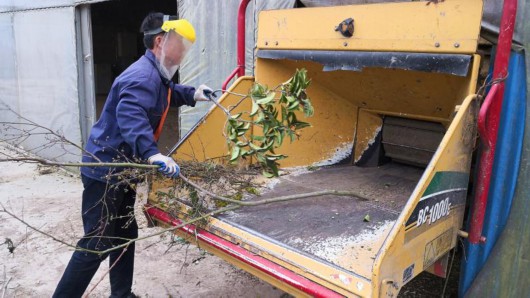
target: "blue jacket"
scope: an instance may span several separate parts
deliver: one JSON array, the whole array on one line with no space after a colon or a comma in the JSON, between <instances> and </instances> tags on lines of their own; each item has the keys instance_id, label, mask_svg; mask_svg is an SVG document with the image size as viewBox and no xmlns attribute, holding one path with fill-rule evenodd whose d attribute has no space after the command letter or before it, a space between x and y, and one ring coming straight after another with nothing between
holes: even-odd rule
<instances>
[{"instance_id":1,"label":"blue jacket","mask_svg":"<svg viewBox=\"0 0 530 298\"><path fill-rule=\"evenodd\" d=\"M196 106L193 97L196 88L175 84L162 77L158 69L155 55L148 49L144 56L131 65L120 75L114 81L100 117L93 126L82 158L83 162L99 162L94 156L102 162L121 162L128 161L141 162L155 154L160 153L153 135L160 121L167 104L168 87L172 89L171 101L177 106L187 105ZM93 167L81 167L81 173L90 178L105 182L107 174L120 172L123 168ZM114 183L117 179L111 179Z\"/></svg>"}]
</instances>

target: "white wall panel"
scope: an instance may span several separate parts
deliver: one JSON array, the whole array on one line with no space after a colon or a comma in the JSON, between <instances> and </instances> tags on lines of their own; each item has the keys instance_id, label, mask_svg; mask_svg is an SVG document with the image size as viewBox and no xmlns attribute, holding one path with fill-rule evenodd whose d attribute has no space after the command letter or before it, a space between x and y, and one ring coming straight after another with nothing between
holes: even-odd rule
<instances>
[{"instance_id":1,"label":"white wall panel","mask_svg":"<svg viewBox=\"0 0 530 298\"><path fill-rule=\"evenodd\" d=\"M75 7L70 7L41 10L36 10L15 12L13 17L15 54L16 60L16 77L18 92L18 113L41 125L61 133L70 141L81 144L79 123L78 78L76 50L75 21ZM69 160L79 160L80 151L68 146L62 147L58 145L39 151L39 155L49 158L57 158L64 161ZM24 147L28 149L40 148L48 142L43 136L35 136L25 140ZM71 154L65 154L66 150Z\"/></svg>"}]
</instances>

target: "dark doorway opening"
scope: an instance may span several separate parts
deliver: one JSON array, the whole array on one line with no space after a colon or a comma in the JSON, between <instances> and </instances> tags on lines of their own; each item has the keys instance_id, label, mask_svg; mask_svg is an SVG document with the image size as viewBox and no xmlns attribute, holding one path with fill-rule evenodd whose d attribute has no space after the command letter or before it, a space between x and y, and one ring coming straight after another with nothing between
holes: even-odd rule
<instances>
[{"instance_id":1,"label":"dark doorway opening","mask_svg":"<svg viewBox=\"0 0 530 298\"><path fill-rule=\"evenodd\" d=\"M139 30L142 21L149 12L161 12L165 14L177 15L177 0L159 0L155 1L135 0L117 0L91 4L92 38L96 103L96 116L99 118L114 79L129 66L144 54L143 35ZM173 145L177 141L178 133L178 108L172 107L169 112L164 128L164 132L160 138L159 147L162 152Z\"/></svg>"}]
</instances>

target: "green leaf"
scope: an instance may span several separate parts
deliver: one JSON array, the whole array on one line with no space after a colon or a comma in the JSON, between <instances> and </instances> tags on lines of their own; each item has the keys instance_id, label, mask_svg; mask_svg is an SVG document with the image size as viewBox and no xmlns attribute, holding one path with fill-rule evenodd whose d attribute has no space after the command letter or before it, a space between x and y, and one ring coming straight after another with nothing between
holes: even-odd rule
<instances>
[{"instance_id":1,"label":"green leaf","mask_svg":"<svg viewBox=\"0 0 530 298\"><path fill-rule=\"evenodd\" d=\"M255 154L257 160L261 163L266 163L266 159L264 155L261 153L257 152L256 155Z\"/></svg>"},{"instance_id":2,"label":"green leaf","mask_svg":"<svg viewBox=\"0 0 530 298\"><path fill-rule=\"evenodd\" d=\"M308 98L303 100L302 101L303 105L303 110L306 117L310 117L313 116L314 112L314 110L310 100Z\"/></svg>"},{"instance_id":3,"label":"green leaf","mask_svg":"<svg viewBox=\"0 0 530 298\"><path fill-rule=\"evenodd\" d=\"M277 157L266 155L266 159L269 160L273 161L277 160Z\"/></svg>"},{"instance_id":4,"label":"green leaf","mask_svg":"<svg viewBox=\"0 0 530 298\"><path fill-rule=\"evenodd\" d=\"M312 125L308 124L310 123L304 122L299 121L299 122L292 123L292 125L294 125L296 129L301 129L306 127L310 127Z\"/></svg>"},{"instance_id":5,"label":"green leaf","mask_svg":"<svg viewBox=\"0 0 530 298\"><path fill-rule=\"evenodd\" d=\"M287 132L290 138L291 144L295 139L296 135L295 134L292 130L290 130Z\"/></svg>"},{"instance_id":6,"label":"green leaf","mask_svg":"<svg viewBox=\"0 0 530 298\"><path fill-rule=\"evenodd\" d=\"M249 155L251 155L250 151L243 149L241 149L240 155L241 157L245 157Z\"/></svg>"},{"instance_id":7,"label":"green leaf","mask_svg":"<svg viewBox=\"0 0 530 298\"><path fill-rule=\"evenodd\" d=\"M264 120L265 116L263 112L260 111L258 114L258 118L256 120L257 124L258 123Z\"/></svg>"},{"instance_id":8,"label":"green leaf","mask_svg":"<svg viewBox=\"0 0 530 298\"><path fill-rule=\"evenodd\" d=\"M271 178L275 177L275 175L271 173L267 172L269 171L263 170L262 172L265 177L267 178Z\"/></svg>"},{"instance_id":9,"label":"green leaf","mask_svg":"<svg viewBox=\"0 0 530 298\"><path fill-rule=\"evenodd\" d=\"M243 132L244 132L248 131L250 127L250 123L240 123L242 124L238 125L237 129L235 129L239 132L238 133L242 131Z\"/></svg>"},{"instance_id":10,"label":"green leaf","mask_svg":"<svg viewBox=\"0 0 530 298\"><path fill-rule=\"evenodd\" d=\"M281 104L287 103L287 101L288 103L287 98L284 92L282 92L280 97L279 102Z\"/></svg>"},{"instance_id":11,"label":"green leaf","mask_svg":"<svg viewBox=\"0 0 530 298\"><path fill-rule=\"evenodd\" d=\"M299 101L296 101L292 103L287 107L288 110L292 110L298 107L299 103Z\"/></svg>"},{"instance_id":12,"label":"green leaf","mask_svg":"<svg viewBox=\"0 0 530 298\"><path fill-rule=\"evenodd\" d=\"M276 131L275 135L274 136L275 140L275 144L278 146L280 146L282 142L282 133L280 131Z\"/></svg>"},{"instance_id":13,"label":"green leaf","mask_svg":"<svg viewBox=\"0 0 530 298\"><path fill-rule=\"evenodd\" d=\"M280 154L275 155L271 154L267 154L266 157L267 160L274 161L282 159L283 159L287 156Z\"/></svg>"},{"instance_id":14,"label":"green leaf","mask_svg":"<svg viewBox=\"0 0 530 298\"><path fill-rule=\"evenodd\" d=\"M252 87L250 93L252 99L257 99L265 97L267 92L267 88L264 86L258 83L255 83Z\"/></svg>"},{"instance_id":15,"label":"green leaf","mask_svg":"<svg viewBox=\"0 0 530 298\"><path fill-rule=\"evenodd\" d=\"M275 161L267 160L266 162L269 169L272 170L273 173L275 177L279 176L279 173L277 165L278 165Z\"/></svg>"},{"instance_id":16,"label":"green leaf","mask_svg":"<svg viewBox=\"0 0 530 298\"><path fill-rule=\"evenodd\" d=\"M307 79L307 70L305 69L301 69L300 71L299 69L300 81L300 88L302 89L306 89L310 82L311 81Z\"/></svg>"},{"instance_id":17,"label":"green leaf","mask_svg":"<svg viewBox=\"0 0 530 298\"><path fill-rule=\"evenodd\" d=\"M282 112L281 123L285 122L285 121L287 118L287 111L284 105L283 107L282 105L281 110Z\"/></svg>"},{"instance_id":18,"label":"green leaf","mask_svg":"<svg viewBox=\"0 0 530 298\"><path fill-rule=\"evenodd\" d=\"M363 220L365 222L370 222L370 215L368 214L366 214Z\"/></svg>"},{"instance_id":19,"label":"green leaf","mask_svg":"<svg viewBox=\"0 0 530 298\"><path fill-rule=\"evenodd\" d=\"M298 122L297 118L295 114L291 112L292 113L289 113L288 117L288 121L289 123L293 123Z\"/></svg>"},{"instance_id":20,"label":"green leaf","mask_svg":"<svg viewBox=\"0 0 530 298\"><path fill-rule=\"evenodd\" d=\"M270 121L264 121L263 124L263 130L265 133L269 130L270 126Z\"/></svg>"},{"instance_id":21,"label":"green leaf","mask_svg":"<svg viewBox=\"0 0 530 298\"><path fill-rule=\"evenodd\" d=\"M274 143L274 140L272 139L268 141L263 147L264 150L268 150L271 149Z\"/></svg>"},{"instance_id":22,"label":"green leaf","mask_svg":"<svg viewBox=\"0 0 530 298\"><path fill-rule=\"evenodd\" d=\"M229 135L229 139L233 141L237 140L237 134L234 129L233 131L231 131Z\"/></svg>"},{"instance_id":23,"label":"green leaf","mask_svg":"<svg viewBox=\"0 0 530 298\"><path fill-rule=\"evenodd\" d=\"M281 146L283 142L283 140L285 136L285 132L283 129L281 132L280 130L279 136L278 143L277 141L278 146Z\"/></svg>"},{"instance_id":24,"label":"green leaf","mask_svg":"<svg viewBox=\"0 0 530 298\"><path fill-rule=\"evenodd\" d=\"M296 130L311 126L308 122L297 121L297 111L302 110L306 118L314 115L314 109L305 91L311 82L307 77L307 69L297 69L290 79L280 85L281 89L279 94L258 83L253 84L249 93L252 103L250 110L251 122L241 120L241 113L230 116L226 125L226 132L228 143L231 149L230 155L232 161L236 161L240 157L244 158L250 156L261 166L266 177L279 176L278 169L279 165L277 161L286 158L286 155L277 154L273 151L281 146L287 135L293 143L298 137ZM240 139L247 133L251 143ZM255 131L251 130L251 124L261 127ZM256 131L260 131L260 135L253 135Z\"/></svg>"},{"instance_id":25,"label":"green leaf","mask_svg":"<svg viewBox=\"0 0 530 298\"><path fill-rule=\"evenodd\" d=\"M264 141L265 139L265 137L264 136L252 135L251 138L252 140L259 141Z\"/></svg>"},{"instance_id":26,"label":"green leaf","mask_svg":"<svg viewBox=\"0 0 530 298\"><path fill-rule=\"evenodd\" d=\"M252 109L250 115L250 116L254 116L258 111L259 110L259 106L253 99L252 102Z\"/></svg>"},{"instance_id":27,"label":"green leaf","mask_svg":"<svg viewBox=\"0 0 530 298\"><path fill-rule=\"evenodd\" d=\"M251 148L257 151L262 150L262 148L258 146L253 143L249 143L250 148Z\"/></svg>"},{"instance_id":28,"label":"green leaf","mask_svg":"<svg viewBox=\"0 0 530 298\"><path fill-rule=\"evenodd\" d=\"M303 84L303 88L304 90L308 88L311 82L311 80L305 79L304 83Z\"/></svg>"},{"instance_id":29,"label":"green leaf","mask_svg":"<svg viewBox=\"0 0 530 298\"><path fill-rule=\"evenodd\" d=\"M275 96L275 94L274 92L270 92L267 96L261 99L256 100L256 103L259 104L265 105L270 103L274 100Z\"/></svg>"},{"instance_id":30,"label":"green leaf","mask_svg":"<svg viewBox=\"0 0 530 298\"><path fill-rule=\"evenodd\" d=\"M297 75L297 73L294 74L290 87L290 92L293 93L297 90L299 89L299 79Z\"/></svg>"},{"instance_id":31,"label":"green leaf","mask_svg":"<svg viewBox=\"0 0 530 298\"><path fill-rule=\"evenodd\" d=\"M241 148L237 146L236 146L232 148L232 152L230 160L231 162L237 160L239 156L241 151Z\"/></svg>"}]
</instances>

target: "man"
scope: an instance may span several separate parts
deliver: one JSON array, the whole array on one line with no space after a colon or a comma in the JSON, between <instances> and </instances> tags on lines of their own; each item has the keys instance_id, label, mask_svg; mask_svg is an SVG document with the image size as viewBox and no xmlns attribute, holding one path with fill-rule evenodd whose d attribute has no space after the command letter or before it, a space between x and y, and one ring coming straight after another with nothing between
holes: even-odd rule
<instances>
[{"instance_id":1,"label":"man","mask_svg":"<svg viewBox=\"0 0 530 298\"><path fill-rule=\"evenodd\" d=\"M156 142L168 109L170 99L178 106L185 105L194 106L196 101L206 101L204 90L212 90L202 84L197 90L192 87L174 84L171 80L190 46L195 40L195 30L189 22L159 13L151 13L144 20L140 28L144 35L144 44L147 49L144 55L117 77L112 86L100 118L93 127L83 155L83 162L126 162L147 160L151 164L159 165L162 173L169 177L176 177L181 170L172 158L162 155L158 149ZM84 188L82 206L82 216L85 235L78 243L79 250L74 252L53 296L58 297L81 297L85 291L102 261L109 255L110 273L111 297L135 297L131 290L133 277L135 243L131 243L124 249L118 249L106 254L97 253L127 242L127 239L135 239L138 235L138 229L134 216L135 189L128 183L124 183L120 174L123 168L103 167L83 167L81 171Z\"/></svg>"}]
</instances>

